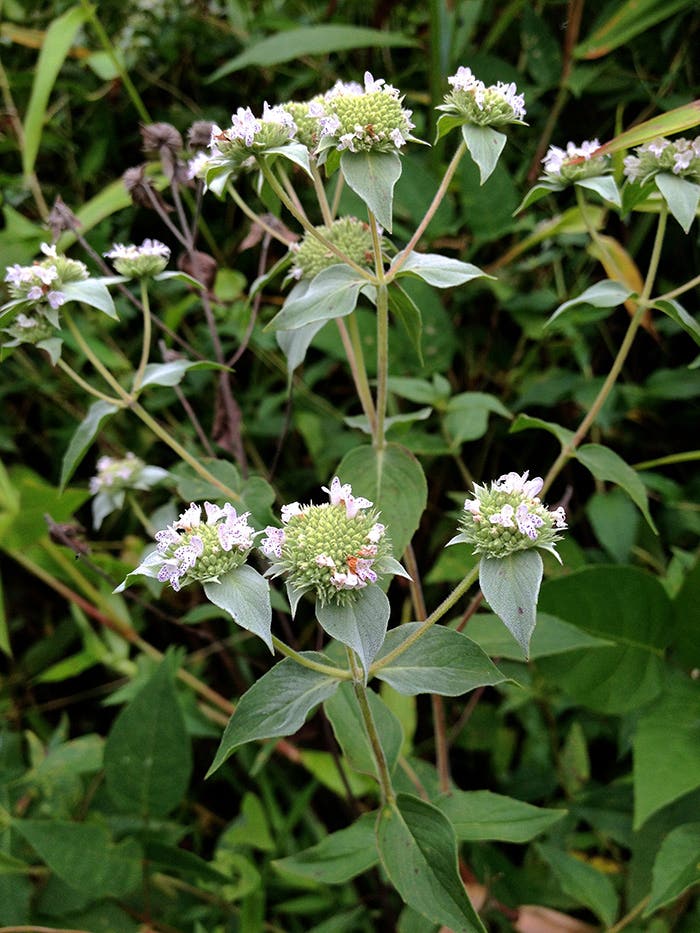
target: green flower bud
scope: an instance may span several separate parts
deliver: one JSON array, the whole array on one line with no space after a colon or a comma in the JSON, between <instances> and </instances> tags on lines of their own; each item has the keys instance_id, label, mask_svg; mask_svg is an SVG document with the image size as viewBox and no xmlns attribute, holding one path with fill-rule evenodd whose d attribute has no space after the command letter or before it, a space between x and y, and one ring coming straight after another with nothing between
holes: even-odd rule
<instances>
[{"instance_id":1,"label":"green flower bud","mask_svg":"<svg viewBox=\"0 0 700 933\"><path fill-rule=\"evenodd\" d=\"M368 225L353 217L345 217L335 221L329 226L318 226L316 230L345 253L349 259L362 266L371 267L373 260L373 245L372 236ZM312 234L306 233L300 244L294 244L291 248L296 258L290 274L297 279L312 279L322 270L341 261L336 254L332 252Z\"/></svg>"}]
</instances>

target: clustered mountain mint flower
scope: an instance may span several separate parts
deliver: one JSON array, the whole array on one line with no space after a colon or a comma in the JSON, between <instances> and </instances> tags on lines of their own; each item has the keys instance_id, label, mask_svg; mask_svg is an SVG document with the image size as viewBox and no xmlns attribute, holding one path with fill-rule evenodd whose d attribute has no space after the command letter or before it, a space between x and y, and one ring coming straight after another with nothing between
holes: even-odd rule
<instances>
[{"instance_id":1,"label":"clustered mountain mint flower","mask_svg":"<svg viewBox=\"0 0 700 933\"><path fill-rule=\"evenodd\" d=\"M267 575L287 574L289 584L297 594L313 590L321 605L331 603L346 605L354 600L357 591L376 581L380 573L394 573L399 565L391 559L390 544L372 502L364 498L353 496L350 484L343 484L335 476L329 488L323 487L331 501L320 505L305 505L295 502L283 507L281 515L284 527L267 526L261 545L262 552L273 561Z\"/></svg>"},{"instance_id":2,"label":"clustered mountain mint flower","mask_svg":"<svg viewBox=\"0 0 700 933\"><path fill-rule=\"evenodd\" d=\"M402 108L403 98L398 89L386 84L384 79L375 79L369 71L364 74L364 88L356 84L339 82L323 96L323 100L310 106L310 114L319 116L321 139L319 145L319 155L333 149L353 152L366 151L395 152L403 147L406 142L413 139L409 131L415 127L411 120L412 111Z\"/></svg>"},{"instance_id":3,"label":"clustered mountain mint flower","mask_svg":"<svg viewBox=\"0 0 700 933\"><path fill-rule=\"evenodd\" d=\"M45 318L39 315L35 316L28 316L20 312L8 327L3 328L3 332L8 334L11 339L3 342L4 347L15 347L23 344L38 345L51 338L55 332L55 327Z\"/></svg>"},{"instance_id":4,"label":"clustered mountain mint flower","mask_svg":"<svg viewBox=\"0 0 700 933\"><path fill-rule=\"evenodd\" d=\"M601 147L598 138L588 141L583 141L579 147L572 142L568 142L565 150L551 145L542 161L544 166L544 179L559 182L574 182L580 179L602 175L610 170L610 160L607 155L595 156L594 153Z\"/></svg>"},{"instance_id":5,"label":"clustered mountain mint flower","mask_svg":"<svg viewBox=\"0 0 700 933\"><path fill-rule=\"evenodd\" d=\"M148 466L130 451L122 459L105 456L99 458L96 465L98 473L90 479L89 486L90 492L94 497L92 504L94 529L99 529L105 517L123 507L127 490L147 490L161 480L168 476L168 472L160 467Z\"/></svg>"},{"instance_id":6,"label":"clustered mountain mint flower","mask_svg":"<svg viewBox=\"0 0 700 933\"><path fill-rule=\"evenodd\" d=\"M166 267L170 257L170 249L164 244L158 240L146 238L140 246L119 244L114 244L112 249L103 255L111 260L117 272L130 278L138 278L154 276L160 274Z\"/></svg>"},{"instance_id":7,"label":"clustered mountain mint flower","mask_svg":"<svg viewBox=\"0 0 700 933\"><path fill-rule=\"evenodd\" d=\"M243 564L253 546L256 532L248 523L249 512L239 515L230 503L225 503L223 507L205 501L204 506L206 521L202 523L202 507L194 503L174 522L156 533L157 551L146 558L136 573L146 566L152 567L154 562L161 563L156 575L159 582L168 582L175 591L192 582L219 582L219 577Z\"/></svg>"},{"instance_id":8,"label":"clustered mountain mint flower","mask_svg":"<svg viewBox=\"0 0 700 933\"><path fill-rule=\"evenodd\" d=\"M448 544L464 542L474 545L474 553L491 558L504 558L518 551L535 547L546 550L559 559L554 546L561 536L557 532L566 528L566 516L562 507L550 511L540 500L537 494L542 490L543 480L539 476L529 480L527 471L522 475L510 472L491 482L490 488L474 484L473 497L465 500L464 511L459 524L460 532Z\"/></svg>"},{"instance_id":9,"label":"clustered mountain mint flower","mask_svg":"<svg viewBox=\"0 0 700 933\"><path fill-rule=\"evenodd\" d=\"M447 78L452 90L444 97L445 103L437 108L448 113L464 117L466 122L481 126L501 126L513 123L521 123L526 113L523 94L518 94L516 84L499 82L494 85L486 86L484 82L476 78L469 67L460 66L456 74Z\"/></svg>"},{"instance_id":10,"label":"clustered mountain mint flower","mask_svg":"<svg viewBox=\"0 0 700 933\"><path fill-rule=\"evenodd\" d=\"M292 118L296 127L296 139L311 151L315 149L320 139L320 118L324 113L323 105L324 95L318 95L308 101L303 102L297 101L290 101L280 105Z\"/></svg>"},{"instance_id":11,"label":"clustered mountain mint flower","mask_svg":"<svg viewBox=\"0 0 700 933\"><path fill-rule=\"evenodd\" d=\"M318 226L316 230L345 253L348 257L359 265L371 267L373 260L373 244L371 232L367 224L353 217L345 217L335 221L329 226ZM329 250L326 246L310 233L306 233L299 244L293 244L290 248L294 255L294 263L290 273L293 278L310 280L325 268L340 262L336 254Z\"/></svg>"},{"instance_id":12,"label":"clustered mountain mint flower","mask_svg":"<svg viewBox=\"0 0 700 933\"><path fill-rule=\"evenodd\" d=\"M13 265L6 268L5 281L9 283L10 298L34 303L38 314L43 314L54 327L59 327L57 310L65 303L66 298L60 287L67 283L87 279L89 275L87 268L83 263L58 254L56 246L43 243L40 250L46 258L35 262L30 266Z\"/></svg>"},{"instance_id":13,"label":"clustered mountain mint flower","mask_svg":"<svg viewBox=\"0 0 700 933\"><path fill-rule=\"evenodd\" d=\"M624 158L624 174L632 182L646 183L655 175L661 173L671 173L685 178L693 182L700 183L700 135L691 140L679 138L672 141L662 137L657 138L638 147L633 155Z\"/></svg>"}]
</instances>

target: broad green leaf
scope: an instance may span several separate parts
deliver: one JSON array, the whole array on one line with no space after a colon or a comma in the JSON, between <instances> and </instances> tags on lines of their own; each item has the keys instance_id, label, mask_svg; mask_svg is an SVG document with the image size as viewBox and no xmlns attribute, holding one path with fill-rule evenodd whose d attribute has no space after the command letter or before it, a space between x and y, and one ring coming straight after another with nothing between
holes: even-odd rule
<instances>
[{"instance_id":1,"label":"broad green leaf","mask_svg":"<svg viewBox=\"0 0 700 933\"><path fill-rule=\"evenodd\" d=\"M633 740L633 768L635 809L634 825L637 830L652 814L700 786L700 690L695 682L677 675L668 679L666 689L650 708L640 716Z\"/></svg>"},{"instance_id":2,"label":"broad green leaf","mask_svg":"<svg viewBox=\"0 0 700 933\"><path fill-rule=\"evenodd\" d=\"M642 481L634 470L617 454L609 448L596 444L587 444L579 447L575 454L576 458L599 480L606 482L613 482L625 491L639 509L653 531L658 533L649 511L646 490Z\"/></svg>"},{"instance_id":3,"label":"broad green leaf","mask_svg":"<svg viewBox=\"0 0 700 933\"><path fill-rule=\"evenodd\" d=\"M8 854L4 852L0 851L0 877L11 875L30 875L32 872L32 865L29 863ZM372 830L372 844L374 847L374 835Z\"/></svg>"},{"instance_id":4,"label":"broad green leaf","mask_svg":"<svg viewBox=\"0 0 700 933\"><path fill-rule=\"evenodd\" d=\"M671 213L679 223L685 233L689 233L692 223L696 216L700 197L700 185L694 183L685 178L679 177L670 173L660 173L655 176L654 180Z\"/></svg>"},{"instance_id":5,"label":"broad green leaf","mask_svg":"<svg viewBox=\"0 0 700 933\"><path fill-rule=\"evenodd\" d=\"M436 143L444 136L448 134L453 129L464 124L464 119L461 115L457 115L448 113L442 113L438 118L436 126Z\"/></svg>"},{"instance_id":6,"label":"broad green leaf","mask_svg":"<svg viewBox=\"0 0 700 933\"><path fill-rule=\"evenodd\" d=\"M700 345L700 325L676 300L668 299L656 301L653 306L668 316L673 320L692 337L696 344Z\"/></svg>"},{"instance_id":7,"label":"broad green leaf","mask_svg":"<svg viewBox=\"0 0 700 933\"><path fill-rule=\"evenodd\" d=\"M76 301L101 311L111 318L117 320L118 316L110 293L102 280L98 278L90 278L82 281L70 282L61 286L61 291L65 296L67 302Z\"/></svg>"},{"instance_id":8,"label":"broad green leaf","mask_svg":"<svg viewBox=\"0 0 700 933\"><path fill-rule=\"evenodd\" d=\"M619 564L628 562L637 537L640 521L639 513L627 495L619 487L610 490L593 494L586 504L586 513L599 542L610 557Z\"/></svg>"},{"instance_id":9,"label":"broad green leaf","mask_svg":"<svg viewBox=\"0 0 700 933\"><path fill-rule=\"evenodd\" d=\"M259 797L249 791L244 796L241 803L239 815L234 821L224 832L220 838L219 846L224 846L228 849L236 850L242 846L250 847L266 852L272 852L278 847L271 835L265 809Z\"/></svg>"},{"instance_id":10,"label":"broad green leaf","mask_svg":"<svg viewBox=\"0 0 700 933\"><path fill-rule=\"evenodd\" d=\"M650 701L659 694L663 680L663 649L672 637L673 610L660 580L636 568L621 566L585 568L563 577L546 581L542 586L540 604L542 611L551 613L590 634L613 643L608 646L588 646L559 655L542 658L537 662L538 671L584 707L606 713L621 715Z\"/></svg>"},{"instance_id":11,"label":"broad green leaf","mask_svg":"<svg viewBox=\"0 0 700 933\"><path fill-rule=\"evenodd\" d=\"M59 72L70 49L77 31L87 18L87 11L77 4L52 21L46 32L34 71L34 81L24 123L24 144L22 148L22 167L25 177L33 172L43 130L49 98Z\"/></svg>"},{"instance_id":12,"label":"broad green leaf","mask_svg":"<svg viewBox=\"0 0 700 933\"><path fill-rule=\"evenodd\" d=\"M439 254L421 253L413 251L403 263L396 277L408 274L415 275L431 285L441 288L449 288L459 286L476 278L485 276L484 272L472 264Z\"/></svg>"},{"instance_id":13,"label":"broad green leaf","mask_svg":"<svg viewBox=\"0 0 700 933\"><path fill-rule=\"evenodd\" d=\"M366 775L350 770L345 771L345 781L341 779L337 764L337 759L333 754L315 749L301 749L299 753L299 762L308 772L317 781L343 801L347 800L347 786L355 797L376 796L377 788L376 782Z\"/></svg>"},{"instance_id":14,"label":"broad green leaf","mask_svg":"<svg viewBox=\"0 0 700 933\"><path fill-rule=\"evenodd\" d=\"M161 364L148 364L145 368L141 388L151 385L155 385L172 387L179 384L187 372L192 370L211 369L227 369L216 363L205 361L190 361L179 359Z\"/></svg>"},{"instance_id":15,"label":"broad green leaf","mask_svg":"<svg viewBox=\"0 0 700 933\"><path fill-rule=\"evenodd\" d=\"M582 188L596 192L600 197L609 202L621 208L621 196L613 175L601 175L577 180L575 184Z\"/></svg>"},{"instance_id":16,"label":"broad green leaf","mask_svg":"<svg viewBox=\"0 0 700 933\"><path fill-rule=\"evenodd\" d=\"M583 304L587 304L597 308L614 308L624 303L634 292L618 281L606 280L595 283L578 296L563 303L559 306L547 321L548 325L561 316L569 309Z\"/></svg>"},{"instance_id":17,"label":"broad green leaf","mask_svg":"<svg viewBox=\"0 0 700 933\"><path fill-rule=\"evenodd\" d=\"M238 625L261 638L270 650L274 651L272 641L271 630L272 614L269 582L250 565L244 564L221 576L218 581L208 581L203 584L204 592L210 601L229 614Z\"/></svg>"},{"instance_id":18,"label":"broad green leaf","mask_svg":"<svg viewBox=\"0 0 700 933\"><path fill-rule=\"evenodd\" d=\"M308 288L303 294L291 296L268 326L276 330L294 330L316 322L321 322L349 315L355 309L360 291L366 280L351 268L340 262L323 270L313 279Z\"/></svg>"},{"instance_id":19,"label":"broad green leaf","mask_svg":"<svg viewBox=\"0 0 700 933\"><path fill-rule=\"evenodd\" d=\"M674 828L663 840L654 864L652 889L649 903L644 913L645 917L670 904L691 887L700 883L700 823L691 823Z\"/></svg>"},{"instance_id":20,"label":"broad green leaf","mask_svg":"<svg viewBox=\"0 0 700 933\"><path fill-rule=\"evenodd\" d=\"M120 810L146 817L165 816L179 804L186 792L192 768L192 758L190 741L174 686L175 660L168 656L158 666L145 685L127 706L122 709L112 727L105 743L104 760L106 786L111 799Z\"/></svg>"},{"instance_id":21,"label":"broad green leaf","mask_svg":"<svg viewBox=\"0 0 700 933\"><path fill-rule=\"evenodd\" d=\"M0 548L5 549L9 552L13 550L26 551L30 545L41 540L48 549L59 545L50 545L47 539L47 513L57 523L72 521L75 512L89 497L88 489L69 488L62 490L48 483L28 467L17 464L12 467L9 474L21 504L16 513L12 512L12 521L7 523L0 538ZM0 528L3 519L0 514Z\"/></svg>"},{"instance_id":22,"label":"broad green leaf","mask_svg":"<svg viewBox=\"0 0 700 933\"><path fill-rule=\"evenodd\" d=\"M606 928L612 925L617 914L618 900L613 884L609 878L591 865L552 845L541 843L537 843L536 849L566 894L580 904L587 907L600 918Z\"/></svg>"},{"instance_id":23,"label":"broad green leaf","mask_svg":"<svg viewBox=\"0 0 700 933\"><path fill-rule=\"evenodd\" d=\"M376 676L387 683L400 693L407 695L423 693L434 693L449 696L459 696L479 686L492 685L503 682L506 678L475 643L465 635L442 626L432 626L408 648L388 664L376 671ZM383 649L378 657L379 661L413 635L422 625L418 622L403 624L387 633Z\"/></svg>"},{"instance_id":24,"label":"broad green leaf","mask_svg":"<svg viewBox=\"0 0 700 933\"><path fill-rule=\"evenodd\" d=\"M291 378L295 369L303 363L309 346L318 332L328 321L320 320L292 330L277 330L276 335L277 342L287 361L288 381L291 385Z\"/></svg>"},{"instance_id":25,"label":"broad green leaf","mask_svg":"<svg viewBox=\"0 0 700 933\"><path fill-rule=\"evenodd\" d=\"M217 770L239 745L256 740L291 735L301 727L312 709L330 697L338 687L339 681L335 678L302 666L290 658L285 658L256 681L253 685L240 699L227 725L218 750L207 776ZM302 656L321 664L328 664L327 657L315 652L301 652Z\"/></svg>"},{"instance_id":26,"label":"broad green leaf","mask_svg":"<svg viewBox=\"0 0 700 933\"><path fill-rule=\"evenodd\" d=\"M188 876L198 878L221 885L227 881L228 877L210 863L193 852L175 845L166 843L154 838L146 838L144 856L152 866L165 870L169 873L182 872Z\"/></svg>"},{"instance_id":27,"label":"broad green leaf","mask_svg":"<svg viewBox=\"0 0 700 933\"><path fill-rule=\"evenodd\" d=\"M393 224L393 198L394 188L401 174L402 168L401 158L397 152L360 151L356 152L344 150L340 159L340 165L347 184L363 201L379 223L387 232L391 233Z\"/></svg>"},{"instance_id":28,"label":"broad green leaf","mask_svg":"<svg viewBox=\"0 0 700 933\"><path fill-rule=\"evenodd\" d=\"M317 844L293 855L272 862L273 866L283 875L295 875L316 881L321 884L343 884L373 867L379 861L374 832L375 814L368 813L363 815L349 827L328 835Z\"/></svg>"},{"instance_id":29,"label":"broad green leaf","mask_svg":"<svg viewBox=\"0 0 700 933\"><path fill-rule=\"evenodd\" d=\"M328 634L356 652L366 674L384 641L390 614L390 605L385 593L377 584L371 584L359 590L354 601L346 605L330 603L316 606L316 614L319 624Z\"/></svg>"},{"instance_id":30,"label":"broad green leaf","mask_svg":"<svg viewBox=\"0 0 700 933\"><path fill-rule=\"evenodd\" d=\"M507 140L506 135L489 126L479 126L465 122L462 126L462 136L472 158L479 169L481 186L486 182L494 170Z\"/></svg>"},{"instance_id":31,"label":"broad green leaf","mask_svg":"<svg viewBox=\"0 0 700 933\"><path fill-rule=\"evenodd\" d=\"M593 636L554 616L543 612L538 612L536 626L530 644L530 660L561 654L574 650L613 645L611 641ZM470 620L468 628L469 636L489 656L518 661L523 661L522 652L496 617L490 614L480 613Z\"/></svg>"},{"instance_id":32,"label":"broad green leaf","mask_svg":"<svg viewBox=\"0 0 700 933\"><path fill-rule=\"evenodd\" d=\"M377 844L384 869L405 903L435 923L449 927L455 933L486 933L469 899L458 871L456 838L454 830L447 818L434 805L407 794L399 794L395 804L383 806L377 825Z\"/></svg>"},{"instance_id":33,"label":"broad green leaf","mask_svg":"<svg viewBox=\"0 0 700 933\"><path fill-rule=\"evenodd\" d=\"M251 66L269 67L288 61L310 55L326 55L331 52L368 47L403 47L415 45L415 40L400 33L343 24L318 24L283 31L255 42L248 43L245 50L215 71L207 81L212 82L233 72Z\"/></svg>"},{"instance_id":34,"label":"broad green leaf","mask_svg":"<svg viewBox=\"0 0 700 933\"><path fill-rule=\"evenodd\" d=\"M546 181L541 181L529 190L514 212L514 215L516 215L554 192L558 192L564 189L564 185Z\"/></svg>"},{"instance_id":35,"label":"broad green leaf","mask_svg":"<svg viewBox=\"0 0 700 933\"><path fill-rule=\"evenodd\" d=\"M356 447L344 456L336 471L343 481L352 483L354 494L369 498L381 512L381 521L386 525L392 542L394 554L398 557L402 555L418 526L427 501L427 483L420 463L409 451L397 444L390 443L380 452L369 446Z\"/></svg>"},{"instance_id":36,"label":"broad green leaf","mask_svg":"<svg viewBox=\"0 0 700 933\"><path fill-rule=\"evenodd\" d=\"M375 777L377 772L375 760L371 745L367 735L354 687L351 683L346 682L324 703L324 711L330 722L337 741L349 766L355 770ZM372 714L382 745L390 771L394 770L403 742L403 735L400 723L378 695L369 689L367 695Z\"/></svg>"},{"instance_id":37,"label":"broad green leaf","mask_svg":"<svg viewBox=\"0 0 700 933\"><path fill-rule=\"evenodd\" d=\"M530 640L536 624L536 608L543 571L542 557L535 548L516 552L504 558L494 558L482 557L479 566L479 581L484 596L491 608L501 619L523 650L525 657L529 656Z\"/></svg>"},{"instance_id":38,"label":"broad green leaf","mask_svg":"<svg viewBox=\"0 0 700 933\"><path fill-rule=\"evenodd\" d=\"M311 171L309 159L309 151L306 146L300 143L291 142L285 145L277 147L272 147L265 150L261 155L279 156L288 160L302 169L311 178Z\"/></svg>"},{"instance_id":39,"label":"broad green leaf","mask_svg":"<svg viewBox=\"0 0 700 933\"><path fill-rule=\"evenodd\" d=\"M209 500L214 501L219 500L224 494L219 487L202 478L189 464L179 463L170 471L177 481L177 492L183 501L188 502ZM229 461L220 459L210 460L202 458L201 462L213 476L230 489L232 494L225 495L234 501L240 501L241 477L236 465Z\"/></svg>"},{"instance_id":40,"label":"broad green leaf","mask_svg":"<svg viewBox=\"0 0 700 933\"><path fill-rule=\"evenodd\" d=\"M119 411L118 406L99 400L91 405L85 418L78 427L73 435L63 458L60 481L60 488L64 489L89 448L106 419Z\"/></svg>"},{"instance_id":41,"label":"broad green leaf","mask_svg":"<svg viewBox=\"0 0 700 933\"><path fill-rule=\"evenodd\" d=\"M139 845L133 838L116 845L111 842L107 828L103 824L84 822L80 823L61 820L15 820L12 824L14 830L28 842L47 866L70 887L82 892L88 891L92 900L111 896L121 898L137 890L142 880L142 853Z\"/></svg>"},{"instance_id":42,"label":"broad green leaf","mask_svg":"<svg viewBox=\"0 0 700 933\"><path fill-rule=\"evenodd\" d=\"M574 55L578 58L589 60L599 58L628 43L634 38L681 10L693 8L695 0L624 0L605 8L605 18L596 27L593 32L574 49Z\"/></svg>"},{"instance_id":43,"label":"broad green leaf","mask_svg":"<svg viewBox=\"0 0 700 933\"><path fill-rule=\"evenodd\" d=\"M388 288L389 309L401 324L408 338L416 353L419 363L423 364L422 345L422 316L420 308L413 300L400 286L397 282L393 281Z\"/></svg>"},{"instance_id":44,"label":"broad green leaf","mask_svg":"<svg viewBox=\"0 0 700 933\"><path fill-rule=\"evenodd\" d=\"M495 413L505 418L512 419L510 411L494 396L486 393L476 392L464 392L451 397L448 402L445 414L445 427L450 437L451 445L458 446L467 441L475 440L481 437L486 433L488 426L488 420L490 413Z\"/></svg>"},{"instance_id":45,"label":"broad green leaf","mask_svg":"<svg viewBox=\"0 0 700 933\"><path fill-rule=\"evenodd\" d=\"M436 805L447 817L453 826L459 841L480 841L493 840L515 843L526 843L567 816L567 810L540 808L513 798L485 790L477 791L455 790L436 799Z\"/></svg>"},{"instance_id":46,"label":"broad green leaf","mask_svg":"<svg viewBox=\"0 0 700 933\"><path fill-rule=\"evenodd\" d=\"M524 430L539 429L547 431L556 437L562 447L567 446L572 440L574 436L574 432L558 424L521 413L517 415L510 427L509 433L517 433Z\"/></svg>"}]
</instances>

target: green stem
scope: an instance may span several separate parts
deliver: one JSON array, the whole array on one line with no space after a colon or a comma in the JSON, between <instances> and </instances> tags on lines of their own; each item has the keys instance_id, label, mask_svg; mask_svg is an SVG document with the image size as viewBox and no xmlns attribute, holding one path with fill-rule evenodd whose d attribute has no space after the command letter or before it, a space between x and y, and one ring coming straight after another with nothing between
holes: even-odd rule
<instances>
[{"instance_id":1,"label":"green stem","mask_svg":"<svg viewBox=\"0 0 700 933\"><path fill-rule=\"evenodd\" d=\"M249 219L255 224L262 228L269 236L283 244L285 247L289 247L289 242L280 232L270 225L259 215L251 209L239 194L233 185L229 183L226 190L234 202Z\"/></svg>"},{"instance_id":2,"label":"green stem","mask_svg":"<svg viewBox=\"0 0 700 933\"><path fill-rule=\"evenodd\" d=\"M346 354L357 393L365 415L368 420L372 434L376 426L376 414L367 375L356 316L351 313L347 326L345 320L337 317L336 322Z\"/></svg>"},{"instance_id":3,"label":"green stem","mask_svg":"<svg viewBox=\"0 0 700 933\"><path fill-rule=\"evenodd\" d=\"M463 140L455 152L446 170L442 180L424 216L406 247L396 258L386 276L387 283L393 280L417 244L438 208L444 197L454 174L460 162L466 151L466 146Z\"/></svg>"},{"instance_id":4,"label":"green stem","mask_svg":"<svg viewBox=\"0 0 700 933\"><path fill-rule=\"evenodd\" d=\"M142 277L140 282L143 325L142 346L141 358L132 385L132 394L137 395L142 383L143 377L150 353L152 323L147 283L146 277Z\"/></svg>"},{"instance_id":5,"label":"green stem","mask_svg":"<svg viewBox=\"0 0 700 933\"><path fill-rule=\"evenodd\" d=\"M331 212L322 178L315 160L312 159L310 163L311 170L314 187L323 219L325 225L330 226L333 221L333 215Z\"/></svg>"},{"instance_id":6,"label":"green stem","mask_svg":"<svg viewBox=\"0 0 700 933\"><path fill-rule=\"evenodd\" d=\"M151 537L155 537L155 533L157 530L149 520L136 498L130 490L127 494L127 500L131 509L139 521L146 532Z\"/></svg>"},{"instance_id":7,"label":"green stem","mask_svg":"<svg viewBox=\"0 0 700 933\"><path fill-rule=\"evenodd\" d=\"M350 680L353 676L349 670L320 663L312 660L293 649L277 637L273 635L272 640L274 646L279 652L287 657L292 659L302 666L314 671L339 680Z\"/></svg>"},{"instance_id":8,"label":"green stem","mask_svg":"<svg viewBox=\"0 0 700 933\"><path fill-rule=\"evenodd\" d=\"M60 357L58 363L59 368L81 388L89 394L97 398L114 405L123 406L122 400L110 396L93 387L85 380L68 364Z\"/></svg>"},{"instance_id":9,"label":"green stem","mask_svg":"<svg viewBox=\"0 0 700 933\"><path fill-rule=\"evenodd\" d=\"M386 282L380 236L376 220L372 212L368 211L373 243L376 283L377 343L376 428L373 436L375 449L382 451L386 445L385 436L385 426L388 392L389 338L388 290Z\"/></svg>"},{"instance_id":10,"label":"green stem","mask_svg":"<svg viewBox=\"0 0 700 933\"><path fill-rule=\"evenodd\" d=\"M278 165L278 169L283 186L291 203L293 203L299 216L303 216L308 220L306 213L291 182L287 173L282 165Z\"/></svg>"},{"instance_id":11,"label":"green stem","mask_svg":"<svg viewBox=\"0 0 700 933\"><path fill-rule=\"evenodd\" d=\"M339 209L340 200L344 186L344 177L342 172L337 172L336 175L337 180L332 202L331 207L331 214L333 218L335 218Z\"/></svg>"},{"instance_id":12,"label":"green stem","mask_svg":"<svg viewBox=\"0 0 700 933\"><path fill-rule=\"evenodd\" d=\"M657 297L655 301L670 300L683 293L699 285L700 285L700 274L689 281L684 285L678 287Z\"/></svg>"},{"instance_id":13,"label":"green stem","mask_svg":"<svg viewBox=\"0 0 700 933\"><path fill-rule=\"evenodd\" d=\"M131 397L123 388L113 375L104 365L94 352L73 320L71 315L64 310L63 315L69 328L79 347L96 370L110 386L122 400L128 403L131 401Z\"/></svg>"},{"instance_id":14,"label":"green stem","mask_svg":"<svg viewBox=\"0 0 700 933\"><path fill-rule=\"evenodd\" d=\"M477 579L479 572L478 563L470 572L428 617L417 630L416 630L397 647L371 666L369 672L369 677L375 676L377 672L391 663L411 646L436 622L449 611L468 590Z\"/></svg>"},{"instance_id":15,"label":"green stem","mask_svg":"<svg viewBox=\"0 0 700 933\"><path fill-rule=\"evenodd\" d=\"M396 799L386 758L376 726L369 703L363 673L355 657L354 653L350 648L346 648L347 655L352 673L354 689L367 734L374 756L384 804L394 805Z\"/></svg>"},{"instance_id":16,"label":"green stem","mask_svg":"<svg viewBox=\"0 0 700 933\"><path fill-rule=\"evenodd\" d=\"M666 203L662 202L654 244L645 282L635 310L612 366L597 396L573 437L562 449L545 478L542 493L547 491L584 438L597 417L615 384L625 362L644 314L650 305L649 299L657 272L666 225L668 210Z\"/></svg>"}]
</instances>

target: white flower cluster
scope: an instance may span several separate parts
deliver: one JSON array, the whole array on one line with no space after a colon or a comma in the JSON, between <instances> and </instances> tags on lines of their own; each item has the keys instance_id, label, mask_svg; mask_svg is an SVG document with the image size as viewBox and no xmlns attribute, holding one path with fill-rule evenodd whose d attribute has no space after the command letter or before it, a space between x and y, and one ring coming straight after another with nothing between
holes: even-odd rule
<instances>
[{"instance_id":1,"label":"white flower cluster","mask_svg":"<svg viewBox=\"0 0 700 933\"><path fill-rule=\"evenodd\" d=\"M460 66L455 74L447 78L452 88L451 92L445 96L445 103L436 108L450 114L463 118L464 122L482 126L500 126L515 122L521 122L526 114L524 95L518 93L515 83L498 82L488 86L474 75L469 67Z\"/></svg>"},{"instance_id":2,"label":"white flower cluster","mask_svg":"<svg viewBox=\"0 0 700 933\"><path fill-rule=\"evenodd\" d=\"M126 245L115 243L110 251L104 254L106 258L111 260L118 273L129 277L140 277L157 275L165 269L170 257L170 248L158 240L146 238L140 246L133 244Z\"/></svg>"},{"instance_id":3,"label":"white flower cluster","mask_svg":"<svg viewBox=\"0 0 700 933\"><path fill-rule=\"evenodd\" d=\"M551 145L542 161L545 173L549 175L560 176L565 165L573 160L577 162L590 160L600 147L600 143L598 139L584 141L578 146L569 140L565 149Z\"/></svg>"},{"instance_id":4,"label":"white flower cluster","mask_svg":"<svg viewBox=\"0 0 700 933\"><path fill-rule=\"evenodd\" d=\"M624 174L632 182L647 182L657 173L669 172L678 176L685 177L694 182L700 182L700 135L691 140L682 137L672 141L663 137L659 137L638 147L633 154L624 159Z\"/></svg>"},{"instance_id":5,"label":"white flower cluster","mask_svg":"<svg viewBox=\"0 0 700 933\"><path fill-rule=\"evenodd\" d=\"M473 95L474 100L478 108L483 111L487 102L488 92L498 97L511 108L515 119L522 120L526 114L524 95L518 93L517 88L514 82L507 83L499 81L494 85L486 86L484 82L476 78L470 68L460 65L455 75L448 77L448 83L456 90L468 92Z\"/></svg>"},{"instance_id":6,"label":"white flower cluster","mask_svg":"<svg viewBox=\"0 0 700 933\"><path fill-rule=\"evenodd\" d=\"M40 248L46 258L27 266L15 264L6 268L5 280L8 284L12 298L34 302L41 306L37 309L46 311L46 304L54 312L67 301L61 289L63 281L74 281L87 278L89 273L83 263L68 259L58 254L56 246L43 243Z\"/></svg>"}]
</instances>

